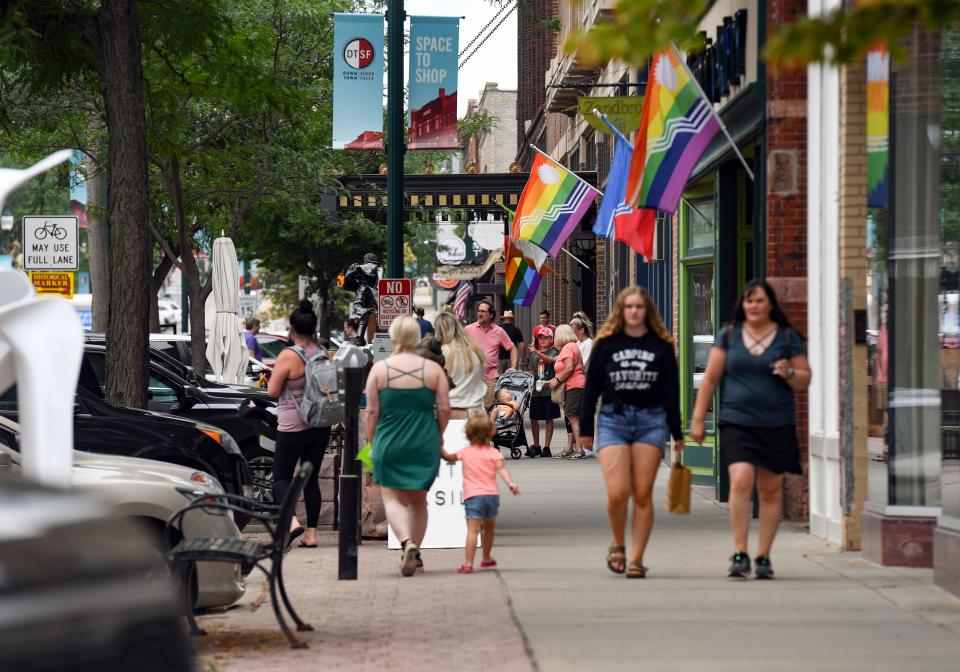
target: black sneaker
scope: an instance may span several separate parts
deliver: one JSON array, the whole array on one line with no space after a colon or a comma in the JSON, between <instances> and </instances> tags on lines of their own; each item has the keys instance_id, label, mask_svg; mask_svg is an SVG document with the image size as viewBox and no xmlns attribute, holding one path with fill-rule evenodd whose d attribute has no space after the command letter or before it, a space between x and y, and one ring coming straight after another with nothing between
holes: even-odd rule
<instances>
[{"instance_id":1,"label":"black sneaker","mask_svg":"<svg viewBox=\"0 0 960 672\"><path fill-rule=\"evenodd\" d=\"M730 558L731 564L727 576L743 578L750 574L751 568L751 562L748 554L739 550Z\"/></svg>"},{"instance_id":2,"label":"black sneaker","mask_svg":"<svg viewBox=\"0 0 960 672\"><path fill-rule=\"evenodd\" d=\"M538 446L534 446L533 450L536 457L542 457L543 455L543 450Z\"/></svg>"},{"instance_id":3,"label":"black sneaker","mask_svg":"<svg viewBox=\"0 0 960 672\"><path fill-rule=\"evenodd\" d=\"M755 560L755 566L754 573L756 579L774 579L774 572L772 568L771 562L768 556L764 555L765 556L758 556Z\"/></svg>"},{"instance_id":4,"label":"black sneaker","mask_svg":"<svg viewBox=\"0 0 960 672\"><path fill-rule=\"evenodd\" d=\"M540 450L538 446L528 446L525 453L527 458L535 458L540 454Z\"/></svg>"},{"instance_id":5,"label":"black sneaker","mask_svg":"<svg viewBox=\"0 0 960 672\"><path fill-rule=\"evenodd\" d=\"M539 456L545 458L550 458L553 456L549 447L545 447L540 451Z\"/></svg>"}]
</instances>

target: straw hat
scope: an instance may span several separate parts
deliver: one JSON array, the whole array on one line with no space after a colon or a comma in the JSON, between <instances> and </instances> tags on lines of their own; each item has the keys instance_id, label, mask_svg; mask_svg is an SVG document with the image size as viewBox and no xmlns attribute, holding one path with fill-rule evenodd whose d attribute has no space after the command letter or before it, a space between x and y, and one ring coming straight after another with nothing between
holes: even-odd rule
<instances>
[{"instance_id":1,"label":"straw hat","mask_svg":"<svg viewBox=\"0 0 960 672\"><path fill-rule=\"evenodd\" d=\"M503 314L503 318L514 318L514 314L512 310L505 310Z\"/></svg>"}]
</instances>

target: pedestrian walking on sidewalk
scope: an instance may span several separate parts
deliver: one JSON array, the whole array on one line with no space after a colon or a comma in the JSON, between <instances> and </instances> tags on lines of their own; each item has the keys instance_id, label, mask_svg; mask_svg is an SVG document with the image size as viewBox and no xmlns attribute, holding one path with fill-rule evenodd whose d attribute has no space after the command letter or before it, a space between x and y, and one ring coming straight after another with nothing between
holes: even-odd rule
<instances>
[{"instance_id":1,"label":"pedestrian walking on sidewalk","mask_svg":"<svg viewBox=\"0 0 960 672\"><path fill-rule=\"evenodd\" d=\"M584 312L578 310L574 315L569 324L573 329L577 339L584 368L586 369L588 366L593 344L592 334L593 324Z\"/></svg>"},{"instance_id":2,"label":"pedestrian walking on sidewalk","mask_svg":"<svg viewBox=\"0 0 960 672\"><path fill-rule=\"evenodd\" d=\"M294 515L291 525L290 543L303 533L299 546L311 548L318 546L316 536L322 502L318 479L323 457L329 442L331 427L312 427L303 422L299 416L298 405L302 403L306 384L305 369L306 360L323 352L314 340L317 324L317 317L309 300L303 300L290 317L290 335L293 345L282 350L278 356L268 383L268 394L279 399L277 411L278 426L276 446L273 465L274 499L276 503L282 502L293 479L297 463L313 463L313 473L305 485L303 493L307 517L306 532Z\"/></svg>"},{"instance_id":3,"label":"pedestrian walking on sidewalk","mask_svg":"<svg viewBox=\"0 0 960 672\"><path fill-rule=\"evenodd\" d=\"M419 549L427 528L427 494L438 473L441 455L442 435L450 416L447 376L440 365L415 354L415 350L420 339L420 327L413 317L405 316L395 319L388 332L395 348L393 355L372 366L366 386L366 434L372 442L373 480L381 487L387 521L402 543L400 567L402 576L410 576L423 567Z\"/></svg>"},{"instance_id":4,"label":"pedestrian walking on sidewalk","mask_svg":"<svg viewBox=\"0 0 960 672\"><path fill-rule=\"evenodd\" d=\"M722 383L719 419L719 440L728 468L730 485L729 511L734 540L734 550L729 571L731 577L744 577L750 574L751 568L748 546L752 491L755 485L759 496L759 540L754 571L757 579L774 578L769 555L782 515L784 472L802 474L796 430L795 392L806 390L811 376L803 338L792 326L779 306L775 293L766 281L757 279L744 285L735 307L733 322L721 329L710 352L706 370L697 395L691 423L691 438L700 443L705 437L705 417L716 387Z\"/></svg>"},{"instance_id":5,"label":"pedestrian walking on sidewalk","mask_svg":"<svg viewBox=\"0 0 960 672\"><path fill-rule=\"evenodd\" d=\"M552 457L550 446L554 430L554 420L561 418L561 408L551 400L551 390L549 383L555 376L554 365L555 359L559 352L554 346L553 332L548 329L541 329L537 335L538 347L529 349L528 370L534 372L535 376L534 392L531 398L529 413L533 443L526 451L527 457ZM544 442L541 449L539 427L540 420L544 422Z\"/></svg>"},{"instance_id":6,"label":"pedestrian walking on sidewalk","mask_svg":"<svg viewBox=\"0 0 960 672\"><path fill-rule=\"evenodd\" d=\"M441 312L435 319L436 335L442 346L442 351L445 358L445 368L453 383L449 396L451 407L451 419L467 419L472 413L484 410L483 401L487 389L484 380L483 352L473 339L469 337L460 321L451 312Z\"/></svg>"},{"instance_id":7,"label":"pedestrian walking on sidewalk","mask_svg":"<svg viewBox=\"0 0 960 672\"><path fill-rule=\"evenodd\" d=\"M484 414L476 413L468 419L465 430L469 445L453 455L442 449L442 456L447 462L454 463L458 460L463 461L463 473L464 503L468 528L465 549L465 562L456 571L462 574L473 573L478 534L482 534L482 551L481 568L496 568L497 562L491 555L495 534L496 518L500 504L497 476L501 478L515 496L520 494L520 488L513 482L500 451L490 443L495 434L494 424Z\"/></svg>"},{"instance_id":8,"label":"pedestrian walking on sidewalk","mask_svg":"<svg viewBox=\"0 0 960 672\"><path fill-rule=\"evenodd\" d=\"M595 338L580 415L581 442L586 449L596 447L607 490L607 512L614 539L607 556L607 567L614 572L632 578L645 578L647 570L642 561L654 522L652 491L659 466L665 454L669 432L678 451L683 449L679 402L679 378L672 337L665 327L650 294L644 288L632 286L620 292L614 308ZM635 503L629 564L625 552L625 531L630 499ZM594 439L594 417L598 399L601 403Z\"/></svg>"},{"instance_id":9,"label":"pedestrian walking on sidewalk","mask_svg":"<svg viewBox=\"0 0 960 672\"><path fill-rule=\"evenodd\" d=\"M526 360L526 346L523 334L520 330L514 323L514 315L512 310L507 310L503 314L500 326L505 331L517 350L518 355L517 360L518 366L523 366ZM499 351L499 358L498 370L501 374L509 368L510 364L510 358L509 353L502 346Z\"/></svg>"},{"instance_id":10,"label":"pedestrian walking on sidewalk","mask_svg":"<svg viewBox=\"0 0 960 672\"><path fill-rule=\"evenodd\" d=\"M580 437L579 417L582 394L585 383L585 373L576 337L571 327L565 323L556 328L555 347L560 349L554 363L555 376L550 382L551 389L563 388L563 397L562 412L570 424L573 436L573 445L554 457L561 458L583 459L589 457L583 449L577 450Z\"/></svg>"},{"instance_id":11,"label":"pedestrian walking on sidewalk","mask_svg":"<svg viewBox=\"0 0 960 672\"><path fill-rule=\"evenodd\" d=\"M481 300L477 305L477 321L465 327L467 333L477 344L484 353L484 381L487 388L483 401L484 409L488 409L493 404L494 391L498 375L499 352L501 347L508 351L509 360L509 368L504 372L512 372L516 370L518 359L518 351L505 331L493 322L495 314L493 308L493 304L487 300Z\"/></svg>"}]
</instances>

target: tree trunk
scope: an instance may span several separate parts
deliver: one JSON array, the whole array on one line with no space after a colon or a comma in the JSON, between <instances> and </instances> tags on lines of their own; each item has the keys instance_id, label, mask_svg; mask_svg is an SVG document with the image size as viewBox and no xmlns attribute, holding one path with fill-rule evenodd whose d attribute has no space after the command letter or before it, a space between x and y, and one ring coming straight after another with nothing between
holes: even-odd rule
<instances>
[{"instance_id":1,"label":"tree trunk","mask_svg":"<svg viewBox=\"0 0 960 672\"><path fill-rule=\"evenodd\" d=\"M318 334L321 339L326 339L329 343L330 333L330 299L329 284L322 279L317 290L318 306Z\"/></svg>"},{"instance_id":2,"label":"tree trunk","mask_svg":"<svg viewBox=\"0 0 960 672\"><path fill-rule=\"evenodd\" d=\"M109 261L106 232L107 228L106 209L103 196L104 182L101 166L88 157L85 161L87 174L87 206L88 240L90 252L90 275L92 298L92 328L94 332L106 332L109 324L109 308L110 294L108 265Z\"/></svg>"},{"instance_id":3,"label":"tree trunk","mask_svg":"<svg viewBox=\"0 0 960 672\"><path fill-rule=\"evenodd\" d=\"M161 328L159 317L158 295L168 274L173 266L173 262L167 254L163 254L157 266L154 268L151 280L150 293L150 333L159 333Z\"/></svg>"},{"instance_id":4,"label":"tree trunk","mask_svg":"<svg viewBox=\"0 0 960 672\"><path fill-rule=\"evenodd\" d=\"M200 287L199 282L195 284L191 282L188 290L190 298L190 325L192 365L195 373L202 377L206 375L207 360L206 355L206 338L205 305L213 284L209 281Z\"/></svg>"},{"instance_id":5,"label":"tree trunk","mask_svg":"<svg viewBox=\"0 0 960 672\"><path fill-rule=\"evenodd\" d=\"M149 201L145 112L139 27L134 0L102 0L97 17L97 31L93 44L99 75L99 89L104 99L109 142L109 187L108 210L110 254L109 259L110 298L107 337L110 344L106 365L106 401L113 405L145 407L147 399L150 256L148 235Z\"/></svg>"}]
</instances>

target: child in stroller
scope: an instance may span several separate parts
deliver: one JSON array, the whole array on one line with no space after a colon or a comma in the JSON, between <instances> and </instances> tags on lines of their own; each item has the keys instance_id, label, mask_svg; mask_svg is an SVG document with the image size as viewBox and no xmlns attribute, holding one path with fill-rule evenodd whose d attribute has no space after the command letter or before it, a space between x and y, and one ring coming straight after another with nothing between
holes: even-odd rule
<instances>
[{"instance_id":1,"label":"child in stroller","mask_svg":"<svg viewBox=\"0 0 960 672\"><path fill-rule=\"evenodd\" d=\"M502 426L511 418L515 415L519 408L519 404L514 400L513 396L509 390L505 388L501 388L495 394L495 401L490 410L489 416L492 423L497 427Z\"/></svg>"},{"instance_id":2,"label":"child in stroller","mask_svg":"<svg viewBox=\"0 0 960 672\"><path fill-rule=\"evenodd\" d=\"M495 402L489 409L490 419L495 423L496 433L492 441L493 445L510 449L511 458L518 459L522 456L522 449L528 446L524 428L524 415L528 409L533 392L534 382L534 374L524 371L515 371L502 374L497 381L494 394Z\"/></svg>"}]
</instances>

